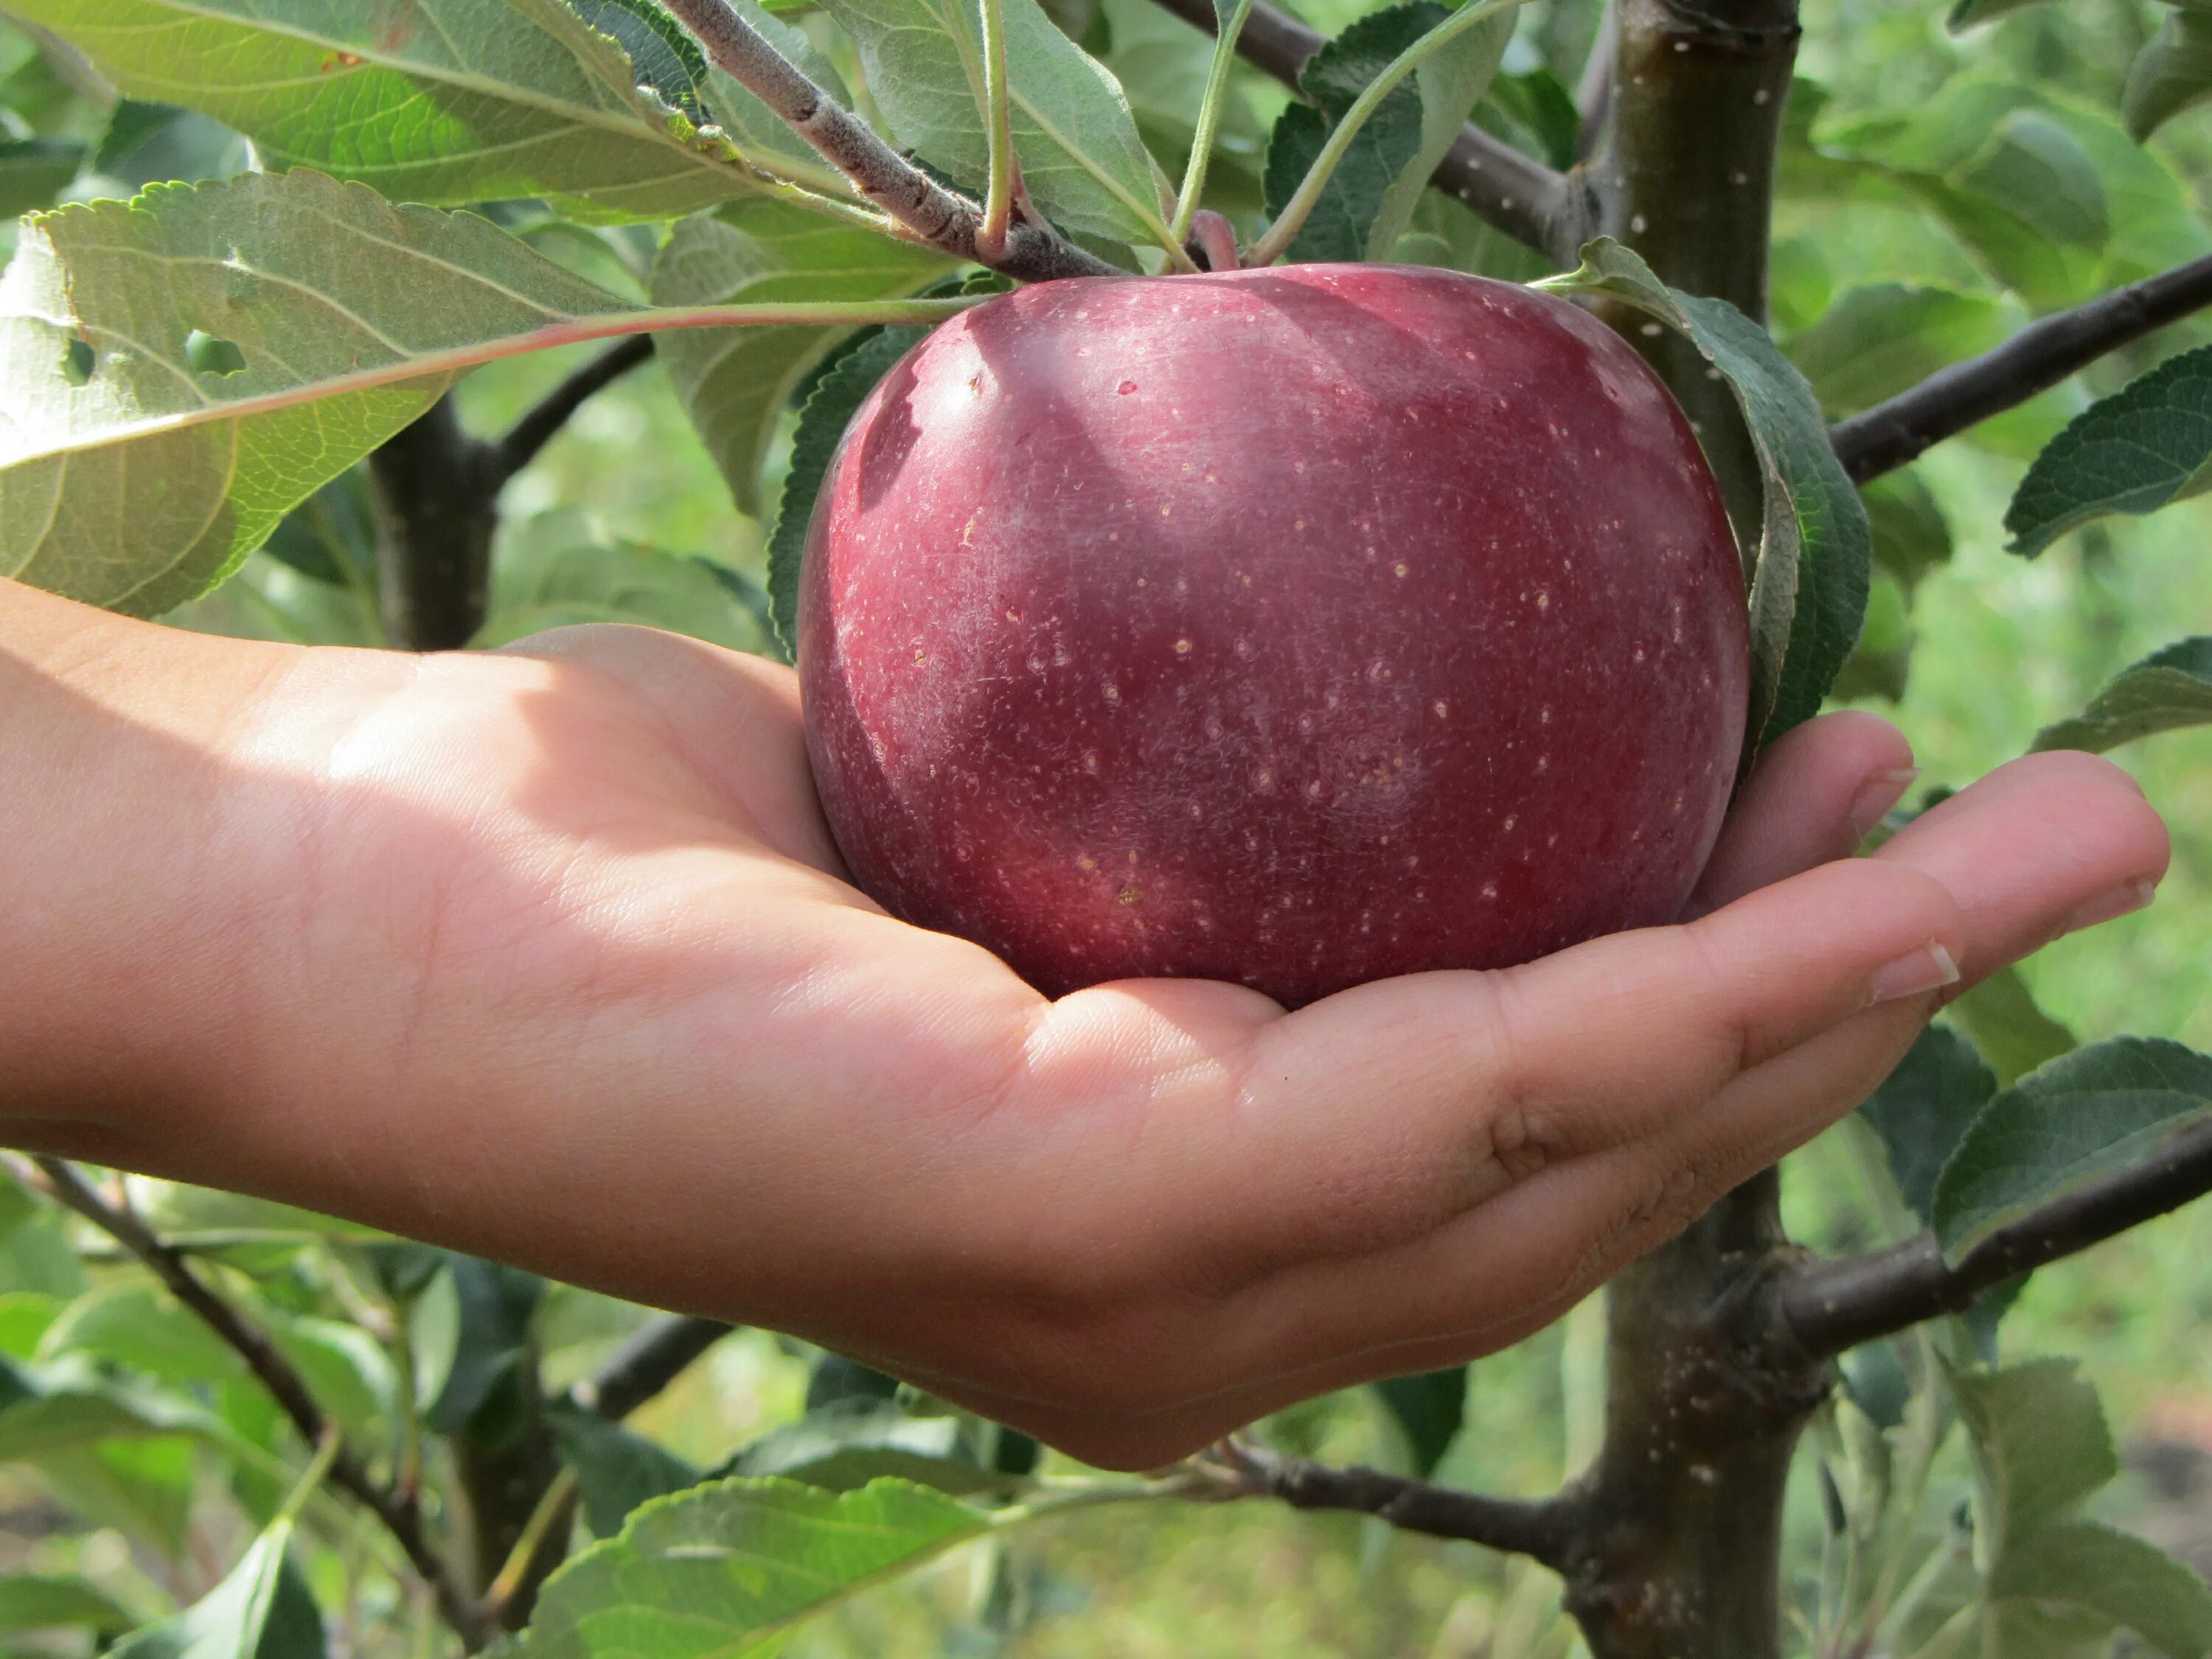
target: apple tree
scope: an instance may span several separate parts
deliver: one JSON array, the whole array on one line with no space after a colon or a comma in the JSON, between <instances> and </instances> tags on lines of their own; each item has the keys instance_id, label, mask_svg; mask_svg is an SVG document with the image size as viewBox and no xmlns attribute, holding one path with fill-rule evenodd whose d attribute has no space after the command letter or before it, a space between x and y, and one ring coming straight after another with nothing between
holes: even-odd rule
<instances>
[{"instance_id":1,"label":"apple tree","mask_svg":"<svg viewBox=\"0 0 2212 1659\"><path fill-rule=\"evenodd\" d=\"M1747 580L1747 756L1836 696L1894 696L1911 666L1912 586L1951 551L1951 528L1913 463L1936 444L2002 429L2027 465L2002 528L2019 558L2200 492L2212 465L2212 351L2189 328L2212 301L2212 234L2165 151L2212 89L2212 16L2193 0L2120 5L2130 63L2102 104L2027 77L1954 77L1894 106L1842 115L1801 68L1798 0L1417 0L1310 8L1333 33L1258 0L9 0L0 47L0 202L23 218L0 293L0 573L132 615L227 617L294 640L452 650L577 619L629 619L787 656L816 500L854 411L930 331L1022 286L1351 262L1437 267L1533 285L1617 327L1671 386L1720 483ZM0 1573L0 1632L82 1630L122 1654L323 1654L335 1619L368 1651L424 1640L547 1656L766 1651L862 1589L1076 1508L1250 1502L1349 1511L1540 1563L1598 1659L2105 1652L2119 1635L2172 1656L2212 1653L2212 1588L2152 1545L2084 1515L2118 1465L2093 1387L2063 1358L1999 1359L1999 1324L2027 1274L2212 1191L2212 1060L2152 1032L2080 1046L2008 973L1962 998L1844 1128L1869 1194L1858 1252L1815 1255L1784 1231L1778 1170L1758 1176L1607 1287L1603 1437L1582 1472L1547 1498L1492 1498L1432 1478L1482 1367L1397 1380L1373 1391L1401 1453L1389 1469L1315 1462L1259 1430L1144 1480L1066 1473L1024 1437L822 1354L799 1420L702 1468L621 1425L728 1333L711 1322L599 1308L601 1359L557 1384L545 1361L561 1286L296 1210L12 1157L0 1207L12 1287L0 1305L0 1455L29 1463L70 1509L173 1556L193 1532L193 1473L218 1467L234 1545L204 1595L135 1607L65 1574ZM738 510L766 526L759 562L611 543L570 514L517 512L508 489L588 401L655 361ZM2212 637L2188 635L2129 667L2085 708L2039 710L2024 742L2100 752L2212 720ZM571 374L504 431L471 430L453 394L471 370L528 354L589 348ZM1917 23L1966 32L2042 26L2063 57L2077 1L1929 0ZM1916 240L1958 283L1896 280L1856 239L1876 222ZM1817 1561L1792 1543L1792 1502L1818 1509Z\"/></svg>"}]
</instances>

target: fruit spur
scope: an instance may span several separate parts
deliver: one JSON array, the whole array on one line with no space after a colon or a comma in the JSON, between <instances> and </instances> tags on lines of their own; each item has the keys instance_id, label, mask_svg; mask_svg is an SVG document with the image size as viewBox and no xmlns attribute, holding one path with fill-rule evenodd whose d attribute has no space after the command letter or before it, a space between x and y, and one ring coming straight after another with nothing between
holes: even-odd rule
<instances>
[{"instance_id":1,"label":"fruit spur","mask_svg":"<svg viewBox=\"0 0 2212 1659\"><path fill-rule=\"evenodd\" d=\"M799 649L811 755L829 823L859 884L896 915L988 946L1048 995L1124 977L1180 976L1237 981L1292 1006L1371 979L1430 969L1497 968L1678 914L1718 834L1742 743L1748 672L1745 596L1736 547L1716 483L1680 407L1632 346L1575 306L1516 286L1435 270L1321 264L1184 278L1064 281L1003 295L938 328L891 370L851 422L816 504L801 584Z\"/></svg>"}]
</instances>

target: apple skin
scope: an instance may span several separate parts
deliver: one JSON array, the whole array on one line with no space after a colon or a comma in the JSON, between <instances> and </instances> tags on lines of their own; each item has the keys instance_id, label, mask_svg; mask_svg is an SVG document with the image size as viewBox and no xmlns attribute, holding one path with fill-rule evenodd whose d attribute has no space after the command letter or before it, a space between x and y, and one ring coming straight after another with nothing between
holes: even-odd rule
<instances>
[{"instance_id":1,"label":"apple skin","mask_svg":"<svg viewBox=\"0 0 2212 1659\"><path fill-rule=\"evenodd\" d=\"M987 945L1048 996L1114 979L1165 976L1234 980L1293 1006L1366 981L1422 970L1506 967L1598 935L1674 919L1710 854L1730 795L1744 728L1748 670L1745 593L1735 542L1711 471L1674 398L1630 345L1578 308L1522 288L1431 269L1349 264L1038 285L996 299L940 326L894 368L852 422L817 501L801 582L798 652L810 754L829 823L858 885L897 916Z\"/></svg>"}]
</instances>

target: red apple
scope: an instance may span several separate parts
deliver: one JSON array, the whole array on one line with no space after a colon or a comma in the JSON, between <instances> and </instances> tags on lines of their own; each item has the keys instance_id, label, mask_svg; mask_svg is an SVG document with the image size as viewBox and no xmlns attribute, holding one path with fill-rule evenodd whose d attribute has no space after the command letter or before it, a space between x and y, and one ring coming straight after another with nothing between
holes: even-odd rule
<instances>
[{"instance_id":1,"label":"red apple","mask_svg":"<svg viewBox=\"0 0 2212 1659\"><path fill-rule=\"evenodd\" d=\"M1048 994L1128 976L1195 976L1240 981L1292 1006L1387 975L1513 964L1594 936L1674 917L1711 851L1732 787L1747 700L1747 607L1735 547L1715 482L1678 405L1632 348L1580 309L1518 287L1426 268L1312 264L1200 276L1065 281L1008 294L942 325L894 368L854 419L817 501L801 586L799 651L811 755L828 818L858 884L899 916L986 945Z\"/></svg>"}]
</instances>

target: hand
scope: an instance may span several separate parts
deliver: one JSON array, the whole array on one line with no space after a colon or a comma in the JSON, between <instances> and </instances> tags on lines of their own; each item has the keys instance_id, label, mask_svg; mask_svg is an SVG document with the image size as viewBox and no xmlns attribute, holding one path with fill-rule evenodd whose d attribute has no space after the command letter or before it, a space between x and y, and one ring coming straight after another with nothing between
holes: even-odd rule
<instances>
[{"instance_id":1,"label":"hand","mask_svg":"<svg viewBox=\"0 0 2212 1659\"><path fill-rule=\"evenodd\" d=\"M1871 717L1833 715L1790 734L1747 786L1686 925L1601 939L1509 972L1433 974L1364 987L1296 1012L1217 982L1124 982L1046 1004L982 949L892 921L843 882L805 770L793 677L775 665L641 629L574 629L495 655L420 659L191 641L199 684L228 672L236 693L190 732L152 733L114 713L185 670L133 627L131 694L100 695L78 748L130 777L71 809L64 842L100 842L98 893L46 899L127 967L130 994L66 1088L51 1042L19 1139L130 1167L289 1199L665 1306L776 1327L851 1353L1104 1466L1158 1466L1278 1407L1333 1388L1471 1358L1534 1329L1869 1094L1942 1000L2163 873L2166 834L2131 781L2100 760L2051 754L2013 763L1925 816L1869 859L1844 856L1904 784L1904 739Z\"/></svg>"}]
</instances>

